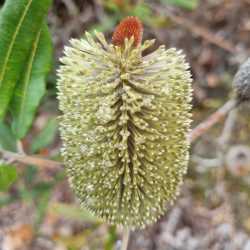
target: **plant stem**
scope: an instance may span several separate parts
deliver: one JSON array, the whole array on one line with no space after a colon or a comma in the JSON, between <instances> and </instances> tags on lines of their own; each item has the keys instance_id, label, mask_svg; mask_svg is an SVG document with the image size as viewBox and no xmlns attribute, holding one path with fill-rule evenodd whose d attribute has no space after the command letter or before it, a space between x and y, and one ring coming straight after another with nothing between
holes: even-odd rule
<instances>
[{"instance_id":1,"label":"plant stem","mask_svg":"<svg viewBox=\"0 0 250 250\"><path fill-rule=\"evenodd\" d=\"M128 248L129 238L130 234L130 230L128 228L124 228L122 243L121 250L127 250Z\"/></svg>"},{"instance_id":2,"label":"plant stem","mask_svg":"<svg viewBox=\"0 0 250 250\"><path fill-rule=\"evenodd\" d=\"M8 160L14 161L28 165L33 165L46 169L51 169L55 170L60 168L62 165L62 163L55 161L47 159L42 158L38 156L33 155L33 156L24 155L19 153L16 153L0 149L0 153L2 158Z\"/></svg>"},{"instance_id":3,"label":"plant stem","mask_svg":"<svg viewBox=\"0 0 250 250\"><path fill-rule=\"evenodd\" d=\"M224 105L211 115L204 121L202 122L197 126L190 132L189 137L190 142L193 142L202 135L206 132L213 126L217 123L224 117L232 110L237 107L239 103L237 100L233 99L228 101L224 104Z\"/></svg>"},{"instance_id":4,"label":"plant stem","mask_svg":"<svg viewBox=\"0 0 250 250\"><path fill-rule=\"evenodd\" d=\"M19 154L25 155L24 148L23 150L23 145L21 140L18 140L17 143L17 150Z\"/></svg>"}]
</instances>

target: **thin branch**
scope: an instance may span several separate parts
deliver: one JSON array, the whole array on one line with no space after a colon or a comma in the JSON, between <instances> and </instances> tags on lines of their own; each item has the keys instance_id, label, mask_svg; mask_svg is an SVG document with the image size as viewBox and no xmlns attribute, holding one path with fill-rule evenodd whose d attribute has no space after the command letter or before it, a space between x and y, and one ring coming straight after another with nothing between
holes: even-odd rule
<instances>
[{"instance_id":1,"label":"thin branch","mask_svg":"<svg viewBox=\"0 0 250 250\"><path fill-rule=\"evenodd\" d=\"M228 146L230 139L232 135L233 130L235 126L237 118L237 109L233 109L229 114L225 122L223 130L221 135L218 139L218 142L221 147L221 148L226 149Z\"/></svg>"},{"instance_id":2,"label":"thin branch","mask_svg":"<svg viewBox=\"0 0 250 250\"><path fill-rule=\"evenodd\" d=\"M217 158L210 159L208 158L203 158L197 155L193 155L191 159L194 163L198 164L198 166L202 166L201 171L204 171L204 168L213 168L221 165L222 163L221 159Z\"/></svg>"},{"instance_id":3,"label":"thin branch","mask_svg":"<svg viewBox=\"0 0 250 250\"><path fill-rule=\"evenodd\" d=\"M122 243L121 250L127 250L128 248L129 238L130 234L130 230L128 228L124 228Z\"/></svg>"},{"instance_id":4,"label":"thin branch","mask_svg":"<svg viewBox=\"0 0 250 250\"><path fill-rule=\"evenodd\" d=\"M62 163L55 161L47 159L42 158L38 156L29 156L21 154L8 151L1 149L0 150L1 155L2 153L2 158L8 160L12 160L12 162L17 162L22 163L26 165L35 165L42 168L49 169L54 169L52 170L59 169L61 166L62 168Z\"/></svg>"},{"instance_id":5,"label":"thin branch","mask_svg":"<svg viewBox=\"0 0 250 250\"><path fill-rule=\"evenodd\" d=\"M17 143L17 151L20 155L21 154L25 155L25 153L22 143L22 141L18 140Z\"/></svg>"},{"instance_id":6,"label":"thin branch","mask_svg":"<svg viewBox=\"0 0 250 250\"><path fill-rule=\"evenodd\" d=\"M205 121L201 122L198 126L193 129L189 135L189 138L190 142L193 142L202 135L206 132L213 126L217 123L223 118L232 110L236 107L237 107L238 103L239 102L234 99L227 101L221 108L220 108L206 119Z\"/></svg>"},{"instance_id":7,"label":"thin branch","mask_svg":"<svg viewBox=\"0 0 250 250\"><path fill-rule=\"evenodd\" d=\"M70 16L74 17L78 15L79 13L79 12L78 8L74 2L75 1L69 0L62 0L63 4L64 3L68 10L68 12L70 15Z\"/></svg>"},{"instance_id":8,"label":"thin branch","mask_svg":"<svg viewBox=\"0 0 250 250\"><path fill-rule=\"evenodd\" d=\"M171 14L170 13L169 17L173 22L183 27L188 30L192 33L198 36L199 36L208 42L217 46L231 53L236 53L236 49L234 45L229 41L225 40L223 37L213 33L209 30L204 27L199 26L193 22L184 17Z\"/></svg>"},{"instance_id":9,"label":"thin branch","mask_svg":"<svg viewBox=\"0 0 250 250\"><path fill-rule=\"evenodd\" d=\"M215 45L233 54L237 52L235 45L230 41L225 40L222 36L212 33L211 31L204 27L200 26L186 18L186 17L174 14L173 12L168 10L169 9L164 6L160 6L160 7L152 3L153 4L150 4L151 8L157 12L167 17L174 23L184 28L197 36L198 36L210 43Z\"/></svg>"}]
</instances>

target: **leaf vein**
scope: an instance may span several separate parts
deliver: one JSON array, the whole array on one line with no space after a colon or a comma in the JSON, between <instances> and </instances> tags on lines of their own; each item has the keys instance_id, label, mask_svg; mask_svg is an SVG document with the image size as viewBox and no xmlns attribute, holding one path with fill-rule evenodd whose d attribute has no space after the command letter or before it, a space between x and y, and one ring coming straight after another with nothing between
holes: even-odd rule
<instances>
[{"instance_id":1,"label":"leaf vein","mask_svg":"<svg viewBox=\"0 0 250 250\"><path fill-rule=\"evenodd\" d=\"M26 7L25 8L23 13L17 26L16 31L15 31L11 40L11 42L8 49L6 57L4 61L3 67L2 68L2 72L0 74L0 87L2 82L2 81L4 78L6 70L11 53L12 50L18 34L21 28L21 26L24 20L26 15L27 15L29 8L33 0L29 0L29 1Z\"/></svg>"},{"instance_id":2,"label":"leaf vein","mask_svg":"<svg viewBox=\"0 0 250 250\"><path fill-rule=\"evenodd\" d=\"M25 102L25 101L27 94L27 90L29 81L31 76L32 66L34 61L35 55L37 51L38 46L41 34L41 32L42 28L41 28L33 45L33 50L31 54L30 60L28 64L28 68L26 76L24 82L24 94L21 101L20 110L20 118L19 118L22 122L23 117L23 113Z\"/></svg>"}]
</instances>

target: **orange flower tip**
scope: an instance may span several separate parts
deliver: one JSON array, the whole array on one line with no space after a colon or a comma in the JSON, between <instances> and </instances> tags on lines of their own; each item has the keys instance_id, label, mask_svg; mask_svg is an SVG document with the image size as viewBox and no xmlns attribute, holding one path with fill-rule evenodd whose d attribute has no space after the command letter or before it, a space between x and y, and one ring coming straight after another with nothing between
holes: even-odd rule
<instances>
[{"instance_id":1,"label":"orange flower tip","mask_svg":"<svg viewBox=\"0 0 250 250\"><path fill-rule=\"evenodd\" d=\"M129 38L128 39L132 37L134 38L134 44L136 47L140 44L141 44L143 32L143 26L141 22L137 17L130 16L125 18L124 18L116 28L113 34L112 39L112 43L117 46L121 46L124 44L125 38Z\"/></svg>"}]
</instances>

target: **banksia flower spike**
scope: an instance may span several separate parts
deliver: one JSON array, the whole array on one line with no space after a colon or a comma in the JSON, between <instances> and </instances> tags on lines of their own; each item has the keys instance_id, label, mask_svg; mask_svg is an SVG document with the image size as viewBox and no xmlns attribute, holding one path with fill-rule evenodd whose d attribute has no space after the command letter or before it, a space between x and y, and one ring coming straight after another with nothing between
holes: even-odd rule
<instances>
[{"instance_id":1,"label":"banksia flower spike","mask_svg":"<svg viewBox=\"0 0 250 250\"><path fill-rule=\"evenodd\" d=\"M235 76L233 81L233 85L236 91L238 101L240 102L245 101L250 101L250 58L248 58L240 67Z\"/></svg>"},{"instance_id":2,"label":"banksia flower spike","mask_svg":"<svg viewBox=\"0 0 250 250\"><path fill-rule=\"evenodd\" d=\"M58 96L60 109L63 113L60 119L60 130L63 143L62 153L70 183L81 204L98 216L113 224L118 224L133 228L142 228L148 224L155 222L165 211L166 203L172 202L177 196L183 177L187 170L188 150L189 144L187 138L190 122L191 80L189 68L181 52L174 49L166 49L162 45L152 53L144 56L144 51L153 45L154 41L146 41L141 45L142 25L136 17L129 17L120 23L114 33L111 45L106 41L103 34L96 32L94 37L87 33L85 38L80 40L72 39L70 46L65 48L65 56L61 59L62 65L58 72Z\"/></svg>"}]
</instances>

